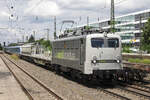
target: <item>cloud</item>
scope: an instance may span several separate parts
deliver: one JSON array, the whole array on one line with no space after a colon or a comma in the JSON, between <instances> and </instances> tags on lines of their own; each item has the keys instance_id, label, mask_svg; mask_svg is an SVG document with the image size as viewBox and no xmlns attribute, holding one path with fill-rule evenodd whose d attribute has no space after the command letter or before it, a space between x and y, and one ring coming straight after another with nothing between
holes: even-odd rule
<instances>
[{"instance_id":1,"label":"cloud","mask_svg":"<svg viewBox=\"0 0 150 100\"><path fill-rule=\"evenodd\" d=\"M90 8L94 9L91 7L97 8L101 8L102 7L107 3L106 0L57 0L57 3L59 6L60 7L63 9L67 8L76 9L80 9L81 10L86 8Z\"/></svg>"},{"instance_id":2,"label":"cloud","mask_svg":"<svg viewBox=\"0 0 150 100\"><path fill-rule=\"evenodd\" d=\"M137 1L133 0L123 0L125 1L120 2L122 3L116 4L115 9L116 15L122 15L131 13L144 10L149 9L150 9L149 3L150 5L150 0L135 0Z\"/></svg>"},{"instance_id":3,"label":"cloud","mask_svg":"<svg viewBox=\"0 0 150 100\"><path fill-rule=\"evenodd\" d=\"M87 19L86 19L88 15L90 18L90 22L94 22L98 20L98 16L101 20L108 18L110 18L110 4L111 0L11 0L14 1L14 7L13 11L9 11L6 5L6 1L0 0L0 2L4 2L0 4L0 26L3 27L14 28L18 31L10 30L9 32L5 30L0 30L0 32L6 34L6 37L9 37L9 41L13 40L16 41L16 37L21 38L23 32L31 34L33 30L37 30L38 37L40 37L40 35L38 34L45 32L43 29L48 28L50 28L50 34L51 38L54 31L54 19L53 21L55 14L57 17L57 30L59 30L61 26L60 22L63 20L73 20L79 23L78 25L86 24ZM118 4L116 4L115 9L115 16L121 15L134 12L141 10L149 9L150 0L115 0L116 3L120 1L122 1ZM12 23L9 19L10 14L11 14L14 13L14 18ZM26 29L21 32L20 33L17 29L18 27ZM6 42L8 38L3 37ZM8 2L10 6L12 4ZM17 34L15 38L14 34ZM80 17L81 15L81 19L80 21ZM0 36L2 39L1 35Z\"/></svg>"},{"instance_id":4,"label":"cloud","mask_svg":"<svg viewBox=\"0 0 150 100\"><path fill-rule=\"evenodd\" d=\"M2 17L9 17L10 15L10 14L4 11L1 11L0 14Z\"/></svg>"},{"instance_id":5,"label":"cloud","mask_svg":"<svg viewBox=\"0 0 150 100\"><path fill-rule=\"evenodd\" d=\"M0 41L1 43L5 42L8 43L9 41L9 43L13 42L17 42L18 39L22 38L22 35L18 33L16 33L17 31L13 29L14 30L9 29L5 29L5 32L4 30L0 30Z\"/></svg>"},{"instance_id":6,"label":"cloud","mask_svg":"<svg viewBox=\"0 0 150 100\"><path fill-rule=\"evenodd\" d=\"M57 6L56 2L54 2L47 0L42 0L44 1L40 0L31 0L33 1L29 1L28 4L28 6L26 10L25 8L25 13L32 15L39 16L55 16L60 14L61 13L61 9L60 11L58 4Z\"/></svg>"}]
</instances>

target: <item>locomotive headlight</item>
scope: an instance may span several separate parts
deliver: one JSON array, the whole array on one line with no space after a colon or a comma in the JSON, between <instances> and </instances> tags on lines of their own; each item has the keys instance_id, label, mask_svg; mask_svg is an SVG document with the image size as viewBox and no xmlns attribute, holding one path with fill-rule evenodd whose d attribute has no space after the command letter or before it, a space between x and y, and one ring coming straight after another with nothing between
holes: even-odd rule
<instances>
[{"instance_id":1,"label":"locomotive headlight","mask_svg":"<svg viewBox=\"0 0 150 100\"><path fill-rule=\"evenodd\" d=\"M121 63L121 58L122 57L118 56L116 58L117 63Z\"/></svg>"},{"instance_id":2,"label":"locomotive headlight","mask_svg":"<svg viewBox=\"0 0 150 100\"><path fill-rule=\"evenodd\" d=\"M96 64L97 60L96 62L97 58L98 57L94 56L92 62L94 64Z\"/></svg>"},{"instance_id":3,"label":"locomotive headlight","mask_svg":"<svg viewBox=\"0 0 150 100\"><path fill-rule=\"evenodd\" d=\"M117 63L120 63L122 61L118 60L117 59Z\"/></svg>"},{"instance_id":4,"label":"locomotive headlight","mask_svg":"<svg viewBox=\"0 0 150 100\"><path fill-rule=\"evenodd\" d=\"M92 64L96 64L96 60L91 61L94 63Z\"/></svg>"}]
</instances>

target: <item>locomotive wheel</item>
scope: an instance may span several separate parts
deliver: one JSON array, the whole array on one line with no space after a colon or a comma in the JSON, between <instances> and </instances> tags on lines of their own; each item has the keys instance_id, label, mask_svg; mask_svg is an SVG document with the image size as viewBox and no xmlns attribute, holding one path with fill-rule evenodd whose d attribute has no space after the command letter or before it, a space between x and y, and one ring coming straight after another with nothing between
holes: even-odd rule
<instances>
[{"instance_id":1,"label":"locomotive wheel","mask_svg":"<svg viewBox=\"0 0 150 100\"><path fill-rule=\"evenodd\" d=\"M77 79L76 73L77 75L76 71L72 70L71 72L71 76L73 79Z\"/></svg>"},{"instance_id":2,"label":"locomotive wheel","mask_svg":"<svg viewBox=\"0 0 150 100\"><path fill-rule=\"evenodd\" d=\"M55 69L56 74L60 74L61 70L60 72L60 69L58 65L55 65L54 69Z\"/></svg>"},{"instance_id":3,"label":"locomotive wheel","mask_svg":"<svg viewBox=\"0 0 150 100\"><path fill-rule=\"evenodd\" d=\"M71 73L71 77L74 79L76 79L76 76L75 75Z\"/></svg>"},{"instance_id":4,"label":"locomotive wheel","mask_svg":"<svg viewBox=\"0 0 150 100\"><path fill-rule=\"evenodd\" d=\"M51 71L55 71L54 67L56 67L54 65L50 65L49 67Z\"/></svg>"},{"instance_id":5,"label":"locomotive wheel","mask_svg":"<svg viewBox=\"0 0 150 100\"><path fill-rule=\"evenodd\" d=\"M87 83L88 83L89 77L84 75L82 75L82 79L81 79L84 84Z\"/></svg>"}]
</instances>

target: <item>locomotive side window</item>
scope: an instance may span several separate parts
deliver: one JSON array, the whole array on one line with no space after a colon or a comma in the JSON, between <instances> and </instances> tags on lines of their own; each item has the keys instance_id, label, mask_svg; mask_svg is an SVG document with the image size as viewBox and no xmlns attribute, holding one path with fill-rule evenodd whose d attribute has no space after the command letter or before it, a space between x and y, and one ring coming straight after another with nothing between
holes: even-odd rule
<instances>
[{"instance_id":1,"label":"locomotive side window","mask_svg":"<svg viewBox=\"0 0 150 100\"><path fill-rule=\"evenodd\" d=\"M113 48L119 47L119 40L116 38L110 38L112 39L108 39L108 47Z\"/></svg>"},{"instance_id":2,"label":"locomotive side window","mask_svg":"<svg viewBox=\"0 0 150 100\"><path fill-rule=\"evenodd\" d=\"M83 39L80 39L81 43L82 45L83 43Z\"/></svg>"},{"instance_id":3,"label":"locomotive side window","mask_svg":"<svg viewBox=\"0 0 150 100\"><path fill-rule=\"evenodd\" d=\"M99 48L105 47L104 46L104 39L100 38L93 38L92 37L91 42L92 47Z\"/></svg>"}]
</instances>

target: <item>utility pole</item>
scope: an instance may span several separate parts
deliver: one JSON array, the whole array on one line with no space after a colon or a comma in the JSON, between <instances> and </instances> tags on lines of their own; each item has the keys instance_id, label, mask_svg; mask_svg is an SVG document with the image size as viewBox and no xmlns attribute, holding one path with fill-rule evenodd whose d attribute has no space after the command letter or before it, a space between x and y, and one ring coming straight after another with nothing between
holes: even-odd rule
<instances>
[{"instance_id":1,"label":"utility pole","mask_svg":"<svg viewBox=\"0 0 150 100\"><path fill-rule=\"evenodd\" d=\"M28 42L28 36L26 36L26 42Z\"/></svg>"},{"instance_id":2,"label":"utility pole","mask_svg":"<svg viewBox=\"0 0 150 100\"><path fill-rule=\"evenodd\" d=\"M142 43L142 16L140 14L140 51L141 59L143 59L142 54L142 49L141 51Z\"/></svg>"},{"instance_id":3,"label":"utility pole","mask_svg":"<svg viewBox=\"0 0 150 100\"><path fill-rule=\"evenodd\" d=\"M24 35L22 35L22 41L24 44Z\"/></svg>"},{"instance_id":4,"label":"utility pole","mask_svg":"<svg viewBox=\"0 0 150 100\"><path fill-rule=\"evenodd\" d=\"M55 40L57 36L56 35L56 15L54 18L54 38Z\"/></svg>"},{"instance_id":5,"label":"utility pole","mask_svg":"<svg viewBox=\"0 0 150 100\"><path fill-rule=\"evenodd\" d=\"M100 19L98 16L98 21L99 23Z\"/></svg>"},{"instance_id":6,"label":"utility pole","mask_svg":"<svg viewBox=\"0 0 150 100\"><path fill-rule=\"evenodd\" d=\"M111 0L111 22L110 20L111 27L111 31L114 35L115 31L115 13L114 0Z\"/></svg>"},{"instance_id":7,"label":"utility pole","mask_svg":"<svg viewBox=\"0 0 150 100\"><path fill-rule=\"evenodd\" d=\"M50 29L47 28L46 31L47 29L47 40L49 40L49 33Z\"/></svg>"},{"instance_id":8,"label":"utility pole","mask_svg":"<svg viewBox=\"0 0 150 100\"><path fill-rule=\"evenodd\" d=\"M3 42L3 46L5 47L6 46L6 42Z\"/></svg>"},{"instance_id":9,"label":"utility pole","mask_svg":"<svg viewBox=\"0 0 150 100\"><path fill-rule=\"evenodd\" d=\"M33 30L33 36L35 40L35 38L36 32L34 31Z\"/></svg>"},{"instance_id":10,"label":"utility pole","mask_svg":"<svg viewBox=\"0 0 150 100\"><path fill-rule=\"evenodd\" d=\"M89 16L87 16L87 26L89 26Z\"/></svg>"}]
</instances>

